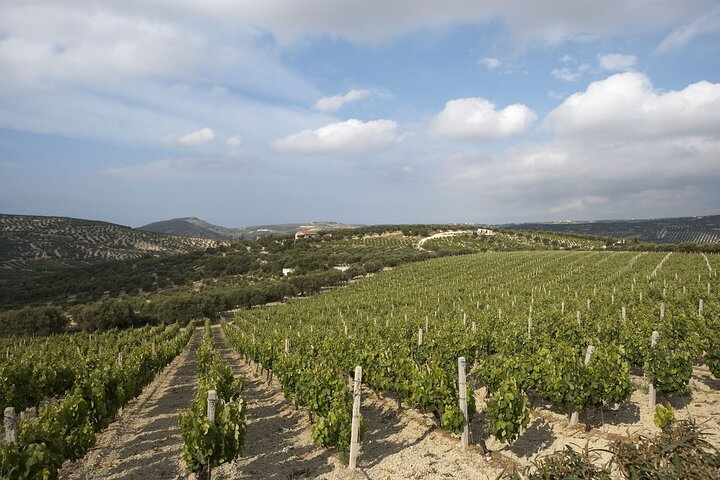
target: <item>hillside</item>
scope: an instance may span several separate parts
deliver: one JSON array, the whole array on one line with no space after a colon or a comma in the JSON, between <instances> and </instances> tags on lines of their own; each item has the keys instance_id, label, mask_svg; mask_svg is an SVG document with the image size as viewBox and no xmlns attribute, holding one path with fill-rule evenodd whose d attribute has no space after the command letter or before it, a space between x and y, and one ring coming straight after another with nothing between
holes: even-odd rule
<instances>
[{"instance_id":1,"label":"hillside","mask_svg":"<svg viewBox=\"0 0 720 480\"><path fill-rule=\"evenodd\" d=\"M137 230L188 237L212 238L219 239L237 240L242 235L239 229L226 228L212 224L196 217L185 217L151 223L138 228Z\"/></svg>"},{"instance_id":2,"label":"hillside","mask_svg":"<svg viewBox=\"0 0 720 480\"><path fill-rule=\"evenodd\" d=\"M720 214L711 216L667 218L661 219L631 220L614 220L579 222L560 222L509 224L504 225L509 228L524 230L545 231L615 237L629 239L637 239L644 242L667 244L688 243L720 243Z\"/></svg>"},{"instance_id":3,"label":"hillside","mask_svg":"<svg viewBox=\"0 0 720 480\"><path fill-rule=\"evenodd\" d=\"M158 256L187 252L220 245L220 242L203 238L192 238L138 231L128 227L110 223L61 217L10 215L0 215L0 268L14 270L46 270L68 265L99 263L105 261L134 259L149 255Z\"/></svg>"},{"instance_id":4,"label":"hillside","mask_svg":"<svg viewBox=\"0 0 720 480\"><path fill-rule=\"evenodd\" d=\"M195 217L185 217L151 223L138 228L137 230L184 236L231 240L246 239L253 240L264 236L289 234L301 231L316 231L333 230L358 227L361 225L350 225L334 222L315 221L306 223L296 223L250 226L239 228L229 228L215 225Z\"/></svg>"}]
</instances>

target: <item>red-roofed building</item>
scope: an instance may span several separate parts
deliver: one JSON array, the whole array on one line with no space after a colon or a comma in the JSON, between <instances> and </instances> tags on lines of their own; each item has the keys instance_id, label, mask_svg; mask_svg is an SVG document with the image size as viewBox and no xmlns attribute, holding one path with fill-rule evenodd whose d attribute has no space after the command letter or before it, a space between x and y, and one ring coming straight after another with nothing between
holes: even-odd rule
<instances>
[{"instance_id":1,"label":"red-roofed building","mask_svg":"<svg viewBox=\"0 0 720 480\"><path fill-rule=\"evenodd\" d=\"M295 235L295 240L303 238L309 238L316 237L318 236L317 232L305 231L307 232L297 232Z\"/></svg>"}]
</instances>

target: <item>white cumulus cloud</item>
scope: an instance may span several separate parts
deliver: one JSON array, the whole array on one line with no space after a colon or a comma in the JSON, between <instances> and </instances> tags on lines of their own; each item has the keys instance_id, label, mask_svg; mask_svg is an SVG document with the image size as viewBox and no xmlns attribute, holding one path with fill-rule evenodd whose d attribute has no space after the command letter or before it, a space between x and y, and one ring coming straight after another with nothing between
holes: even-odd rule
<instances>
[{"instance_id":1,"label":"white cumulus cloud","mask_svg":"<svg viewBox=\"0 0 720 480\"><path fill-rule=\"evenodd\" d=\"M505 138L521 134L527 131L535 121L538 116L533 111L523 104L512 104L501 110L497 110L494 104L481 97L472 97L451 100L447 102L443 111L433 118L430 125L431 133L438 136L474 139L496 139Z\"/></svg>"},{"instance_id":2,"label":"white cumulus cloud","mask_svg":"<svg viewBox=\"0 0 720 480\"><path fill-rule=\"evenodd\" d=\"M190 147L202 145L211 142L215 136L213 130L209 128L204 128L199 130L185 134L175 139L175 141L178 145Z\"/></svg>"},{"instance_id":3,"label":"white cumulus cloud","mask_svg":"<svg viewBox=\"0 0 720 480\"><path fill-rule=\"evenodd\" d=\"M598 57L599 64L602 69L612 71L624 71L631 70L635 65L637 61L637 56L626 54L599 54Z\"/></svg>"},{"instance_id":4,"label":"white cumulus cloud","mask_svg":"<svg viewBox=\"0 0 720 480\"><path fill-rule=\"evenodd\" d=\"M370 94L369 90L353 89L343 95L339 95L324 97L316 101L313 107L317 110L327 112L334 112L340 109L345 105L349 103L355 102L368 97Z\"/></svg>"},{"instance_id":5,"label":"white cumulus cloud","mask_svg":"<svg viewBox=\"0 0 720 480\"><path fill-rule=\"evenodd\" d=\"M720 84L703 81L688 86L682 90L664 92L655 90L650 80L642 73L629 72L613 75L606 79L591 83L584 92L573 94L546 117L545 125L553 129L561 136L576 136L586 138L635 138L651 136L720 136Z\"/></svg>"},{"instance_id":6,"label":"white cumulus cloud","mask_svg":"<svg viewBox=\"0 0 720 480\"><path fill-rule=\"evenodd\" d=\"M315 130L307 130L276 140L273 144L274 148L284 151L302 153L336 153L341 154L360 153L370 151L398 140L397 131L397 122L384 119L364 122L357 119L351 119L343 122L329 124Z\"/></svg>"}]
</instances>

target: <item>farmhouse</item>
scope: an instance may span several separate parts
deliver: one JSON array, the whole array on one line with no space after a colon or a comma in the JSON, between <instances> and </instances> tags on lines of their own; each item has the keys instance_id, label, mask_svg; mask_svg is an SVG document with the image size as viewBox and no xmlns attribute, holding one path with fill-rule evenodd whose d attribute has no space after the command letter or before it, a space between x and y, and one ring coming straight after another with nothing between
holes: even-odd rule
<instances>
[{"instance_id":1,"label":"farmhouse","mask_svg":"<svg viewBox=\"0 0 720 480\"><path fill-rule=\"evenodd\" d=\"M303 238L309 238L316 237L318 236L317 232L307 231L303 232L297 232L295 235L295 240L297 240Z\"/></svg>"}]
</instances>

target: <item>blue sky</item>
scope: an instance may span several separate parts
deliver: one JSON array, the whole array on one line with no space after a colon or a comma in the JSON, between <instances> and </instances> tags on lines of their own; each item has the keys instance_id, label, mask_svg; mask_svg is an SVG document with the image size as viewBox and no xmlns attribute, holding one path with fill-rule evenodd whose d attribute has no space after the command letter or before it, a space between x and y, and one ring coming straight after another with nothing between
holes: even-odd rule
<instances>
[{"instance_id":1,"label":"blue sky","mask_svg":"<svg viewBox=\"0 0 720 480\"><path fill-rule=\"evenodd\" d=\"M174 217L195 216L226 226L329 220L358 223L472 222L489 223L575 219L639 218L720 213L720 4L717 0L498 1L277 1L181 0L171 1L5 0L0 15L0 212L92 218L134 226Z\"/></svg>"}]
</instances>

